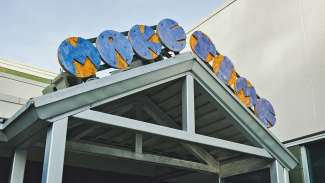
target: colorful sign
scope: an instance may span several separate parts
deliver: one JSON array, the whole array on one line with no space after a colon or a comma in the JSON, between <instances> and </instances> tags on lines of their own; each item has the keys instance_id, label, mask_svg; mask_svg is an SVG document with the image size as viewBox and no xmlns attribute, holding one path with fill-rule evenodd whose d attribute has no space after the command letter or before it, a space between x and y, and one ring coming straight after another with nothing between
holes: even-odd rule
<instances>
[{"instance_id":1,"label":"colorful sign","mask_svg":"<svg viewBox=\"0 0 325 183\"><path fill-rule=\"evenodd\" d=\"M127 32L122 33L111 30L104 31L95 39L96 47L88 40L78 37L72 37L67 39L62 42L58 49L58 55L59 61L63 69L70 74L83 79L94 77L100 66L102 60L104 64L117 69L127 69L134 59L134 55L143 60L148 61L155 61L163 59L163 56L169 57L170 52L177 54L185 48L186 44L186 34L183 28L175 21L171 19L162 19L157 26L152 27L145 25L135 25ZM274 110L270 102L257 96L256 91L252 84L245 78L240 76L236 73L234 65L228 57L220 54L211 40L207 35L200 31L195 31L190 37L190 46L194 54L208 65L219 80L222 83L229 87L244 105L254 111L256 115L266 127L274 126L276 120Z\"/></svg>"},{"instance_id":2,"label":"colorful sign","mask_svg":"<svg viewBox=\"0 0 325 183\"><path fill-rule=\"evenodd\" d=\"M170 50L175 52L179 52L183 50L185 48L186 44L186 34L184 30L178 23L171 19L164 19L160 21L157 26L157 32L160 39L163 45Z\"/></svg>"},{"instance_id":3,"label":"colorful sign","mask_svg":"<svg viewBox=\"0 0 325 183\"><path fill-rule=\"evenodd\" d=\"M108 30L103 32L97 37L96 42L96 46L101 56L101 57L105 63L114 68L121 69L127 68L130 63L131 65L131 63L133 59L133 54L132 47L130 43L126 37L120 33L112 30Z\"/></svg>"},{"instance_id":4,"label":"colorful sign","mask_svg":"<svg viewBox=\"0 0 325 183\"><path fill-rule=\"evenodd\" d=\"M202 60L206 62L209 62L213 60L219 54L216 49L214 45L207 35L200 31L196 31L191 35L190 40L190 46L193 52Z\"/></svg>"},{"instance_id":5,"label":"colorful sign","mask_svg":"<svg viewBox=\"0 0 325 183\"><path fill-rule=\"evenodd\" d=\"M260 99L258 99L256 104L255 107L255 113L257 116L263 123L266 127L270 127L274 126L276 121L275 114L272 104L267 100L262 98Z\"/></svg>"},{"instance_id":6,"label":"colorful sign","mask_svg":"<svg viewBox=\"0 0 325 183\"><path fill-rule=\"evenodd\" d=\"M257 98L255 89L252 85L246 78L240 77L238 78L237 78L235 86L235 92L238 98L248 107L254 107L256 104Z\"/></svg>"},{"instance_id":7,"label":"colorful sign","mask_svg":"<svg viewBox=\"0 0 325 183\"><path fill-rule=\"evenodd\" d=\"M129 39L129 40L134 50L137 54L137 55L146 60L151 60L155 59L160 55L162 46L156 33L155 34L155 30L148 26L144 25L136 25L131 28L128 35Z\"/></svg>"},{"instance_id":8,"label":"colorful sign","mask_svg":"<svg viewBox=\"0 0 325 183\"><path fill-rule=\"evenodd\" d=\"M210 39L207 35L200 31L195 31L190 38L190 46L193 52L202 60L209 65L211 69L216 75L219 80L233 90L235 94L242 103L247 107L253 110L258 118L259 118L266 127L273 127L276 121L275 114L274 110L270 102L265 99L258 99L255 88L253 86L246 78L241 77L240 78L236 72L233 64L229 58L218 53L214 45Z\"/></svg>"},{"instance_id":9,"label":"colorful sign","mask_svg":"<svg viewBox=\"0 0 325 183\"><path fill-rule=\"evenodd\" d=\"M63 69L67 72L77 77L82 78L87 78L91 76L96 74L96 72L100 65L101 59L100 61L100 56L95 46L87 40L79 37L70 37L62 42L58 49L58 56L59 62Z\"/></svg>"}]
</instances>

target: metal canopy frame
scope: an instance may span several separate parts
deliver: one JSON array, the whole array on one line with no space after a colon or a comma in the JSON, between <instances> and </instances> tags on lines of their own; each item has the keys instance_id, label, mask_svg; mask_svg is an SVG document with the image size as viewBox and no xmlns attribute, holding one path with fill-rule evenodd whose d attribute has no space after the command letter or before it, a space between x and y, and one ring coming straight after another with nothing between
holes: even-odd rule
<instances>
[{"instance_id":1,"label":"metal canopy frame","mask_svg":"<svg viewBox=\"0 0 325 183\"><path fill-rule=\"evenodd\" d=\"M274 177L271 182L286 182L284 172L295 167L298 161L259 121L251 111L241 104L231 92L210 70L204 63L189 53L185 53L163 61L137 68L100 79L85 83L32 99L19 111L11 118L1 125L0 129L3 133L0 140L10 144L16 148L27 147L40 137L26 139L34 134L47 127L47 132L42 183L60 183L62 178L65 150L72 151L98 154L164 165L217 174L221 177L237 174L228 167L237 167L236 172L243 173L247 168L234 163L228 163L222 164L203 147L207 146L241 153L262 160L258 166L252 165L250 170L269 167ZM182 86L182 122L181 127L170 118L145 95L137 99L144 103L143 111L137 109L136 113L147 112L159 124L154 124L141 120L136 120L93 110L95 107L174 80L184 78ZM194 85L195 81L202 86L213 98L216 103L221 106L234 120L237 127L244 133L258 143L260 147L253 146L207 136L195 133ZM104 147L96 144L78 143L72 141L82 137L84 133L67 137L68 124L77 125L81 121L107 125L134 131L135 147L133 151L120 149L112 147ZM192 153L200 161L197 162L143 152L143 134L150 134L169 138L179 142L184 148ZM17 150L15 156L18 162L14 161L14 165L24 166L24 155ZM274 165L266 162L274 162ZM166 122L170 127L166 127ZM94 129L88 129L89 132ZM14 170L12 175L16 174Z\"/></svg>"}]
</instances>

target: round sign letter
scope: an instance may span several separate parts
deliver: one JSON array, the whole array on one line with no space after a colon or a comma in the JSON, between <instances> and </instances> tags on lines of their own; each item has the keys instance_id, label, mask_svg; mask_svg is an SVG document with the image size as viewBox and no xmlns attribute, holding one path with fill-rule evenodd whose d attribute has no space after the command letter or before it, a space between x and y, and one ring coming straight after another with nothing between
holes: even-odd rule
<instances>
[{"instance_id":1,"label":"round sign letter","mask_svg":"<svg viewBox=\"0 0 325 183\"><path fill-rule=\"evenodd\" d=\"M99 52L104 61L104 62L113 67L118 69L122 69L128 67L129 64L131 64L133 57L133 52L132 47L127 38L120 33L112 30L108 30L103 32L97 37L96 41L96 45Z\"/></svg>"},{"instance_id":2,"label":"round sign letter","mask_svg":"<svg viewBox=\"0 0 325 183\"><path fill-rule=\"evenodd\" d=\"M150 27L145 25L134 25L130 30L128 35L129 39L129 40L136 54L142 58L147 60L151 60L155 59L160 55L161 51L161 45L158 37L154 30Z\"/></svg>"},{"instance_id":3,"label":"round sign letter","mask_svg":"<svg viewBox=\"0 0 325 183\"><path fill-rule=\"evenodd\" d=\"M95 75L98 68L99 68L101 60L98 51L95 46L87 40L79 37L70 37L61 43L58 49L58 56L59 62L63 69L70 74L80 78L86 78Z\"/></svg>"},{"instance_id":4,"label":"round sign letter","mask_svg":"<svg viewBox=\"0 0 325 183\"><path fill-rule=\"evenodd\" d=\"M186 34L184 30L178 23L171 19L162 19L157 26L157 32L161 41L164 46L170 50L175 52L179 52L185 48L186 44Z\"/></svg>"}]
</instances>

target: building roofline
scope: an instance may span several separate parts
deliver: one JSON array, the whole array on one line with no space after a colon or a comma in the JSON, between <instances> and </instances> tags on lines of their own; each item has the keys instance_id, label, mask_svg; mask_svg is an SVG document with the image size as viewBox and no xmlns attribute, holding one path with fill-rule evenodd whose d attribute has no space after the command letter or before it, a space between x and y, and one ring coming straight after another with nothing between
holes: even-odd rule
<instances>
[{"instance_id":1,"label":"building roofline","mask_svg":"<svg viewBox=\"0 0 325 183\"><path fill-rule=\"evenodd\" d=\"M221 5L214 10L211 14L204 18L196 24L190 29L186 32L188 34L192 32L203 24L208 21L212 18L217 14L224 10L226 8L231 5L235 2L239 0L225 0L222 5Z\"/></svg>"},{"instance_id":2,"label":"building roofline","mask_svg":"<svg viewBox=\"0 0 325 183\"><path fill-rule=\"evenodd\" d=\"M270 133L259 121L253 113L246 108L212 72L203 62L189 53L185 53L169 59L168 61L154 63L110 76L78 85L62 90L32 99L25 105L12 117L5 122L2 127L9 139L18 135L19 133L28 129L28 124L31 125L40 120L42 121L59 119L63 117L74 115L80 112L112 100L117 100L118 96L124 97L151 87L160 83L165 80L170 80L190 71L196 80L213 96L214 100L221 105L238 124L236 125L243 130L271 154L275 158L279 160L283 165L289 169L293 168L297 165L297 161L293 155L283 146L281 142ZM76 105L70 105L73 101ZM21 124L27 125L22 128Z\"/></svg>"},{"instance_id":3,"label":"building roofline","mask_svg":"<svg viewBox=\"0 0 325 183\"><path fill-rule=\"evenodd\" d=\"M49 79L33 75L18 71L11 69L6 68L4 67L0 67L0 73L3 73L11 75L20 77L26 79L38 82L49 84L51 81L51 79Z\"/></svg>"},{"instance_id":4,"label":"building roofline","mask_svg":"<svg viewBox=\"0 0 325 183\"><path fill-rule=\"evenodd\" d=\"M0 58L0 72L6 73L14 75L33 80L46 83L49 83L49 81L57 76L57 73L52 72L50 71L25 64L23 64L17 63Z\"/></svg>"}]
</instances>

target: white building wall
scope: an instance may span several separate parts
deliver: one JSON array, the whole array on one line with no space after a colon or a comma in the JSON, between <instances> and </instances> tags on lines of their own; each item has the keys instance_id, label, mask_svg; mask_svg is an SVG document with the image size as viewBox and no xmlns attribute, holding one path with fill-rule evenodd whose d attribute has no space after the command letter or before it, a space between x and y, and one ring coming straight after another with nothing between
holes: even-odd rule
<instances>
[{"instance_id":1,"label":"white building wall","mask_svg":"<svg viewBox=\"0 0 325 183\"><path fill-rule=\"evenodd\" d=\"M0 87L1 85L0 93L3 94L17 97L27 99L38 96L42 95L42 90L49 84L31 80L17 76L5 73L0 73Z\"/></svg>"},{"instance_id":2,"label":"white building wall","mask_svg":"<svg viewBox=\"0 0 325 183\"><path fill-rule=\"evenodd\" d=\"M277 124L271 130L280 140L285 141L325 130L325 119L323 116L325 113L325 100L323 92L325 91L325 83L323 79L325 72L325 0L234 0L228 0L225 4L210 16L195 27L189 32L189 36L194 30L200 30L206 33L214 42L219 52L223 53L231 58L238 73L252 81L259 95L268 99L273 105L275 109L277 117Z\"/></svg>"},{"instance_id":3,"label":"white building wall","mask_svg":"<svg viewBox=\"0 0 325 183\"><path fill-rule=\"evenodd\" d=\"M48 84L23 77L13 74L9 74L4 72L0 72L0 118L8 118L12 116L22 105L26 103L29 98L31 98L42 95L42 91ZM0 67L2 68L9 69L13 71L18 71L18 72L40 77L47 79L52 79L57 75L54 73L48 72L44 70L39 69L29 66L6 61L0 59Z\"/></svg>"}]
</instances>

